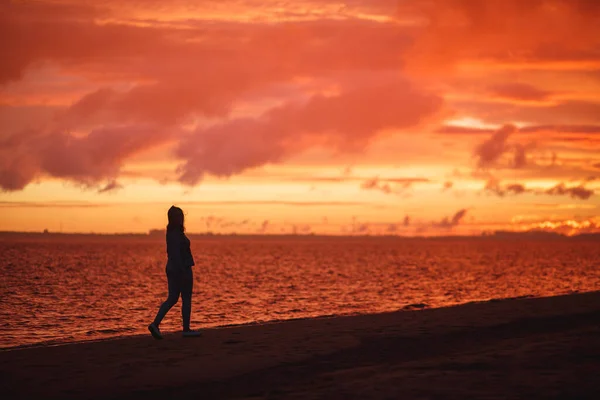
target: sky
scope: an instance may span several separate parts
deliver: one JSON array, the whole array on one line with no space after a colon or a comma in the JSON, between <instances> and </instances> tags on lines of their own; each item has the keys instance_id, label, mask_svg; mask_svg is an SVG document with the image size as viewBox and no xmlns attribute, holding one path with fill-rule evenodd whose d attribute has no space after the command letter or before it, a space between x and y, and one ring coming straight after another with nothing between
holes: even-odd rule
<instances>
[{"instance_id":1,"label":"sky","mask_svg":"<svg viewBox=\"0 0 600 400\"><path fill-rule=\"evenodd\" d=\"M0 230L99 233L145 232L165 227L167 209L174 203L185 210L188 232L407 235L475 235L496 230L546 230L569 234L600 231L600 2L593 0L293 0L134 0L0 0Z\"/></svg>"}]
</instances>

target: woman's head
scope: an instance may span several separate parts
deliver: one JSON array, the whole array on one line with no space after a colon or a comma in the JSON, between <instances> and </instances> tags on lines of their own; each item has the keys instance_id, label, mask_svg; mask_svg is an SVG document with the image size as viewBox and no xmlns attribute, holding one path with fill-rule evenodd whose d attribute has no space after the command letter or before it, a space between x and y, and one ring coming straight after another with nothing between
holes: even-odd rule
<instances>
[{"instance_id":1,"label":"woman's head","mask_svg":"<svg viewBox=\"0 0 600 400\"><path fill-rule=\"evenodd\" d=\"M185 230L184 225L184 214L181 208L175 206L171 206L168 211L168 221L167 230L178 230L182 232Z\"/></svg>"}]
</instances>

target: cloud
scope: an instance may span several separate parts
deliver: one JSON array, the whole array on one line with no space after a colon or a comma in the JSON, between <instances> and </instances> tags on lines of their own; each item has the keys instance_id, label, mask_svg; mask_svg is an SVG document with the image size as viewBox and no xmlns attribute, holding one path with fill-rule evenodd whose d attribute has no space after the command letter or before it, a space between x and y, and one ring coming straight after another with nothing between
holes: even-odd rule
<instances>
[{"instance_id":1,"label":"cloud","mask_svg":"<svg viewBox=\"0 0 600 400\"><path fill-rule=\"evenodd\" d=\"M511 193L516 195L524 193L528 191L523 184L517 183L513 183L502 186L499 180L494 178L490 178L486 183L484 190L495 194L501 197Z\"/></svg>"},{"instance_id":2,"label":"cloud","mask_svg":"<svg viewBox=\"0 0 600 400\"><path fill-rule=\"evenodd\" d=\"M596 233L600 232L600 217L591 217L589 218L561 219L562 220L551 219L543 220L527 223L519 223L518 229L522 231L540 231L561 233L567 235L572 235L588 233Z\"/></svg>"},{"instance_id":3,"label":"cloud","mask_svg":"<svg viewBox=\"0 0 600 400\"><path fill-rule=\"evenodd\" d=\"M304 152L316 149L356 155L383 135L418 127L443 111L442 93L427 93L425 87L447 87L418 80L419 86L409 83L410 74L428 70L432 64L445 74L448 66L463 63L540 63L555 60L572 62L575 70L579 64L599 60L596 17L598 6L583 0L522 2L518 0L438 0L410 2L352 0L341 6L334 2L301 1L283 5L278 1L177 2L166 5L153 2L42 0L31 2L0 2L0 35L5 53L12 55L0 65L0 84L11 93L0 100L5 105L30 95L34 105L46 101L38 92L42 80L50 81L67 94L60 107L38 113L43 126L25 132L16 126L28 122L22 118L1 122L0 142L8 144L0 149L0 188L19 191L32 181L50 176L97 187L119 178L124 165L139 152L155 146L174 144L180 182L194 186L206 175L226 177L272 163L283 163ZM482 102L477 98L465 103L449 98L461 113L473 110L491 121L535 121L541 129L564 129L557 123L572 122L577 132L597 133L598 102L574 99L528 108L514 102ZM528 146L511 142L498 131L486 131L493 136L475 151L480 168L508 165L519 169L531 163ZM555 92L515 80L516 73L484 81L487 92L511 100L549 100ZM450 126L440 129L448 133L486 133L481 130ZM391 191L402 183L381 180L379 190ZM55 71L50 76L39 74L47 67ZM534 127L525 127L518 132L529 132ZM398 14L389 13L397 5Z\"/></svg>"},{"instance_id":4,"label":"cloud","mask_svg":"<svg viewBox=\"0 0 600 400\"><path fill-rule=\"evenodd\" d=\"M25 69L36 62L49 61L57 61L71 66L98 57L102 59L112 59L116 57L134 57L144 53L149 54L156 49L161 49L167 36L162 29L150 29L142 30L133 26L110 24L100 25L93 22L95 18L102 16L96 8L71 4L55 4L40 2L19 2L3 1L0 5L0 34L7 39L3 43L3 48L14 56L0 66L0 83L21 78ZM141 34L142 32L155 34Z\"/></svg>"},{"instance_id":5,"label":"cloud","mask_svg":"<svg viewBox=\"0 0 600 400\"><path fill-rule=\"evenodd\" d=\"M142 23L131 19L138 11L150 9L140 3L102 2L38 2L0 2L0 35L3 39L3 50L12 56L0 65L0 83L16 82L36 88L36 80L26 81L26 73L48 65L56 69L54 80L77 77L93 89L50 117L38 133L24 135L52 138L28 156L17 150L17 156L0 164L0 185L6 190L19 190L42 174L88 183L117 178L121 165L136 152L114 154L110 147L102 148L107 153L96 171L92 173L83 156L56 158L46 152L52 150L63 151L95 141L101 132L107 133L106 143L113 143L109 133L113 129L140 131L150 126L163 132L160 140L150 132L147 136L149 146L174 140L179 143L177 155L182 159L181 181L197 184L205 173L226 176L271 162L280 162L318 144L342 149L346 144L360 147L381 130L413 126L441 107L441 98L423 93L406 83L389 83L389 77L397 75L403 63L401 49L408 45L408 35L396 23L356 18L338 19L321 18L273 23L188 20L171 21L147 20ZM219 151L230 158L220 161L191 159L190 146ZM245 118L233 113L249 104L262 102L272 108L258 118ZM378 12L388 8L360 2L351 7L355 10L369 8ZM198 125L203 125L189 137L183 138L183 127ZM325 89L336 91L341 84L342 95L319 94ZM230 6L254 9L243 2L232 2ZM255 142L243 136L242 132L255 135ZM22 134L3 130L0 136ZM271 8L281 8L280 4L270 3ZM407 103L415 99L416 107ZM86 147L83 154L92 155ZM179 5L185 10L190 4Z\"/></svg>"},{"instance_id":6,"label":"cloud","mask_svg":"<svg viewBox=\"0 0 600 400\"><path fill-rule=\"evenodd\" d=\"M377 177L364 181L361 185L362 190L363 189L370 190L378 190L383 192L384 193L388 194L392 193L392 189L389 183L381 183Z\"/></svg>"},{"instance_id":7,"label":"cloud","mask_svg":"<svg viewBox=\"0 0 600 400\"><path fill-rule=\"evenodd\" d=\"M551 92L539 89L531 85L520 83L508 83L506 84L496 85L489 87L489 91L492 95L512 100L535 101L540 101L547 100L552 93Z\"/></svg>"},{"instance_id":8,"label":"cloud","mask_svg":"<svg viewBox=\"0 0 600 400\"><path fill-rule=\"evenodd\" d=\"M598 2L587 0L533 0L529 1L513 0L435 0L431 1L400 2L397 15L419 15L422 21L421 29L416 29L411 61L415 70L419 68L437 71L465 61L476 61L526 63L573 60L578 61L593 59L597 60L600 41L600 30L597 16L600 11Z\"/></svg>"},{"instance_id":9,"label":"cloud","mask_svg":"<svg viewBox=\"0 0 600 400\"><path fill-rule=\"evenodd\" d=\"M525 146L519 143L508 144L508 138L518 130L514 125L505 125L493 133L491 137L479 144L476 148L474 153L477 159L477 165L481 168L488 168L498 166L498 163L502 156L512 151L512 160L509 165L513 168L521 168L527 165L527 151L532 145Z\"/></svg>"},{"instance_id":10,"label":"cloud","mask_svg":"<svg viewBox=\"0 0 600 400\"><path fill-rule=\"evenodd\" d=\"M589 199L595 193L593 189L585 188L584 184L568 187L563 181L548 189L540 189L526 188L522 183L514 183L502 185L498 179L492 177L485 183L484 191L490 192L502 197L508 194L512 194L517 195L525 193L533 193L539 195L570 196L570 197L585 200ZM589 180L585 180L585 182L589 182Z\"/></svg>"},{"instance_id":11,"label":"cloud","mask_svg":"<svg viewBox=\"0 0 600 400\"><path fill-rule=\"evenodd\" d=\"M569 187L563 183L560 183L545 191L546 194L553 195L569 195L570 197L584 200L588 199L595 194L594 190L585 188L583 185L573 186Z\"/></svg>"},{"instance_id":12,"label":"cloud","mask_svg":"<svg viewBox=\"0 0 600 400\"><path fill-rule=\"evenodd\" d=\"M506 125L492 134L491 137L480 144L475 150L475 154L478 158L478 167L484 167L492 165L498 161L503 154L509 150L509 146L506 144L508 137L516 131L516 127L510 125Z\"/></svg>"},{"instance_id":13,"label":"cloud","mask_svg":"<svg viewBox=\"0 0 600 400\"><path fill-rule=\"evenodd\" d=\"M315 95L303 103L293 102L273 108L257 118L240 118L217 124L208 128L198 130L179 143L176 155L184 161L179 168L181 182L190 185L200 182L206 173L225 178L265 164L282 162L291 156L318 145L334 148L342 152L354 152L365 147L372 139L386 130L396 130L416 126L423 120L437 114L443 102L437 96L421 92L405 81L397 81L386 85L355 88L333 96Z\"/></svg>"},{"instance_id":14,"label":"cloud","mask_svg":"<svg viewBox=\"0 0 600 400\"><path fill-rule=\"evenodd\" d=\"M125 160L141 151L164 142L166 133L153 127L133 126L120 126L93 130L87 136L77 137L64 132L46 132L33 130L21 132L10 137L0 144L0 187L4 190L9 191L20 190L35 179L44 175L68 179L89 186L96 186L102 181L116 179Z\"/></svg>"},{"instance_id":15,"label":"cloud","mask_svg":"<svg viewBox=\"0 0 600 400\"><path fill-rule=\"evenodd\" d=\"M432 223L434 227L446 229L451 229L460 224L463 219L466 215L468 209L461 209L454 214L451 218L445 217L439 222Z\"/></svg>"},{"instance_id":16,"label":"cloud","mask_svg":"<svg viewBox=\"0 0 600 400\"><path fill-rule=\"evenodd\" d=\"M112 11L112 15L97 15L98 7L81 6L76 9L68 4L52 5L53 11L48 11L49 4L15 2L3 7L4 17L0 18L0 31L6 39L4 50L14 55L0 70L0 82L23 77L24 70L41 61L50 61L97 79L99 73L122 80L155 80L168 93L170 83L191 81L190 88L180 87L189 97L194 95L194 89L211 97L224 94L235 95L245 90L271 82L284 81L301 76L314 76L324 72L376 69L389 70L397 69L403 64L401 53L389 51L390 47L400 50L408 45L409 39L397 24L355 19L340 20L324 18L307 21L292 21L269 24L234 21L173 21L169 24L150 20L145 24L132 24L130 19L119 19L119 10ZM75 17L63 17L61 13L70 8Z\"/></svg>"},{"instance_id":17,"label":"cloud","mask_svg":"<svg viewBox=\"0 0 600 400\"><path fill-rule=\"evenodd\" d=\"M366 190L378 190L386 194L401 194L407 189L411 188L415 183L425 183L430 182L429 179L423 178L383 178L376 177L364 180L360 187Z\"/></svg>"},{"instance_id":18,"label":"cloud","mask_svg":"<svg viewBox=\"0 0 600 400\"><path fill-rule=\"evenodd\" d=\"M98 190L99 193L103 193L116 191L122 189L123 185L114 180L113 180L108 183L102 188Z\"/></svg>"},{"instance_id":19,"label":"cloud","mask_svg":"<svg viewBox=\"0 0 600 400\"><path fill-rule=\"evenodd\" d=\"M123 16L127 7L118 3L49 3L41 2L3 4L0 31L5 33L7 53L14 54L6 71L0 71L0 82L22 78L25 71L45 62L86 80L96 88L57 113L42 130L61 132L52 134L61 142L72 141L68 132L91 136L123 126L137 131L148 125L165 133L160 143L178 142L176 155L182 162L178 170L181 182L192 185L200 182L206 173L225 177L269 163L278 163L315 146L334 148L339 151L358 151L383 130L413 127L441 109L442 98L424 92L397 78L403 63L401 51L409 42L407 31L396 23L353 18L338 20L326 18L270 24L220 20L211 22L184 20L167 24L150 20L143 24L133 24ZM4 189L19 190L42 173L78 181L112 179L132 153L111 164L110 172L103 165L92 175L83 164L80 172L73 164L66 173L22 158L0 170ZM239 108L260 101L266 109L240 116ZM183 127L195 126L195 132L186 136ZM43 149L39 149L31 158L46 157ZM149 134L148 141L159 144L155 137ZM372 6L362 2L359 9ZM239 1L231 6L243 7Z\"/></svg>"},{"instance_id":20,"label":"cloud","mask_svg":"<svg viewBox=\"0 0 600 400\"><path fill-rule=\"evenodd\" d=\"M510 193L519 194L526 192L527 190L523 184L518 183L514 183L512 184L508 184L506 187L506 191Z\"/></svg>"},{"instance_id":21,"label":"cloud","mask_svg":"<svg viewBox=\"0 0 600 400\"><path fill-rule=\"evenodd\" d=\"M173 79L163 82L151 84L138 85L126 91L118 91L111 88L103 88L88 94L83 97L65 111L57 114L56 121L63 127L75 127L83 125L112 123L117 124L150 123L167 126L186 122L195 115L200 115L206 117L224 117L229 113L232 101L232 96L216 91L210 92L208 82L201 82L207 78L201 79L188 77L184 80L177 80Z\"/></svg>"},{"instance_id":22,"label":"cloud","mask_svg":"<svg viewBox=\"0 0 600 400\"><path fill-rule=\"evenodd\" d=\"M488 179L491 171L495 170L494 175L503 174L505 178L512 179L517 173L520 179L533 179L548 178L557 180L572 179L582 179L590 174L589 169L583 165L590 163L590 156L595 155L594 150L598 143L595 132L600 132L597 125L530 125L517 128L512 125L507 125L495 130L459 126L445 125L435 131L442 135L459 135L473 136L473 139L461 138L456 140L476 140L478 135L490 136L474 146L474 155L478 169L472 172L472 177Z\"/></svg>"}]
</instances>

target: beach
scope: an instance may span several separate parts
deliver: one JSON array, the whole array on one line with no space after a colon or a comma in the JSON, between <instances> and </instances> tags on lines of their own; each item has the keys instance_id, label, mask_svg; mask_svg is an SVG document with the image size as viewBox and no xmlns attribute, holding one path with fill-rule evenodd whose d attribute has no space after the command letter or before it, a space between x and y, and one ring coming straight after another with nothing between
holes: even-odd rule
<instances>
[{"instance_id":1,"label":"beach","mask_svg":"<svg viewBox=\"0 0 600 400\"><path fill-rule=\"evenodd\" d=\"M600 387L600 291L551 297L495 300L434 309L392 312L380 314L314 318L206 329L201 338L182 338L179 332L166 333L164 341L156 341L148 334L115 339L3 350L0 354L3 398L165 399L169 398L238 399L331 399L528 398L599 398Z\"/></svg>"}]
</instances>

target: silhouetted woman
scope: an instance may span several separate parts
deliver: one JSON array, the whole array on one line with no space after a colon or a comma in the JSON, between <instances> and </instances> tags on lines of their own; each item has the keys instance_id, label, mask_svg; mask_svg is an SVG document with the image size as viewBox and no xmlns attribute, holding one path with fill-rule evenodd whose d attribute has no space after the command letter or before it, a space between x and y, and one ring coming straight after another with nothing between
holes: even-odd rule
<instances>
[{"instance_id":1,"label":"silhouetted woman","mask_svg":"<svg viewBox=\"0 0 600 400\"><path fill-rule=\"evenodd\" d=\"M166 272L168 284L168 298L161 306L154 320L148 327L149 330L155 339L163 339L159 327L162 320L167 313L177 302L181 294L182 306L183 336L199 336L200 332L190 330L191 307L191 303L193 284L193 277L192 268L195 264L190 247L190 242L185 234L183 209L173 206L168 211L168 223L166 235L167 252L168 258L166 268Z\"/></svg>"}]
</instances>

